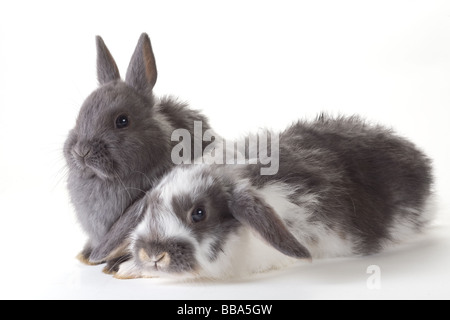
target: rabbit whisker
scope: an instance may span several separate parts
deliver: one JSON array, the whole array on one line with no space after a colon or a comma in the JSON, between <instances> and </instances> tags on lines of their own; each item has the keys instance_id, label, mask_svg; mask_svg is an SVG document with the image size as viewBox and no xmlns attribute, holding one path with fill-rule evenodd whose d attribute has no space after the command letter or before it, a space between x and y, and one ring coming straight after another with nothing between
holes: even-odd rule
<instances>
[{"instance_id":1,"label":"rabbit whisker","mask_svg":"<svg viewBox=\"0 0 450 320\"><path fill-rule=\"evenodd\" d=\"M135 170L134 172L133 170L133 173L137 173L142 175L147 181L149 186L149 190L153 184L153 183L148 175L143 172ZM142 190L141 190L141 191L145 192Z\"/></svg>"},{"instance_id":2,"label":"rabbit whisker","mask_svg":"<svg viewBox=\"0 0 450 320\"><path fill-rule=\"evenodd\" d=\"M129 191L127 191L131 188L125 186L124 182L123 181L120 177L116 170L114 170L114 174L115 176L123 187L125 191L126 191L131 202L133 201L133 199Z\"/></svg>"}]
</instances>

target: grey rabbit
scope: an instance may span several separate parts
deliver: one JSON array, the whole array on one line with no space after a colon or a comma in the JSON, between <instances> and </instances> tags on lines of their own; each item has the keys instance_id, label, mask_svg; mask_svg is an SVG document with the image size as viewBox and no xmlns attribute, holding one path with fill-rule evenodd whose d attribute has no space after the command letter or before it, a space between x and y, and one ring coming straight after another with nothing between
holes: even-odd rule
<instances>
[{"instance_id":1,"label":"grey rabbit","mask_svg":"<svg viewBox=\"0 0 450 320\"><path fill-rule=\"evenodd\" d=\"M105 236L121 216L129 214L138 209L140 200L162 175L175 165L171 160L171 150L176 142L170 140L173 130L181 128L193 133L195 121L201 121L204 130L210 129L207 118L200 113L169 97L158 99L153 95L153 88L157 79L157 71L151 43L147 34L143 33L139 39L127 70L125 81L121 80L118 68L110 52L100 36L96 36L97 58L97 77L100 85L84 102L81 108L74 128L70 131L64 146L64 155L69 169L67 186L77 217L88 237L88 241L78 257L83 263L92 264L109 261L108 267L113 267L115 263L114 259L123 259L123 255L120 246L109 256L100 261L94 261L89 257L99 244L105 241Z\"/></svg>"},{"instance_id":2,"label":"grey rabbit","mask_svg":"<svg viewBox=\"0 0 450 320\"><path fill-rule=\"evenodd\" d=\"M382 126L368 124L357 117L330 117L323 115L311 122L299 121L279 134L279 168L277 174L261 175L262 163L234 165L208 164L178 166L164 176L146 196L136 217L124 216L120 228L100 246L103 256L120 243L127 243L131 259L121 264L115 276L121 278L154 277L197 278L222 278L237 277L284 266L300 259L343 256L357 256L377 253L388 245L413 237L427 226L433 216L428 207L431 198L433 181L431 160L412 143Z\"/></svg>"}]
</instances>

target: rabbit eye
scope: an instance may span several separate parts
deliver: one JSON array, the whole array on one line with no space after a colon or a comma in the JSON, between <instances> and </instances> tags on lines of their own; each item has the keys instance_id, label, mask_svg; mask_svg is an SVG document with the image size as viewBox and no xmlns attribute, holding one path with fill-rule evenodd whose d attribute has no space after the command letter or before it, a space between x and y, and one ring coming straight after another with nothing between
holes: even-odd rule
<instances>
[{"instance_id":1,"label":"rabbit eye","mask_svg":"<svg viewBox=\"0 0 450 320\"><path fill-rule=\"evenodd\" d=\"M206 211L204 208L200 207L195 209L194 209L191 214L191 218L194 223L200 222L206 218Z\"/></svg>"},{"instance_id":2,"label":"rabbit eye","mask_svg":"<svg viewBox=\"0 0 450 320\"><path fill-rule=\"evenodd\" d=\"M116 128L121 129L127 127L129 124L129 119L127 115L119 115L116 119L115 124Z\"/></svg>"}]
</instances>

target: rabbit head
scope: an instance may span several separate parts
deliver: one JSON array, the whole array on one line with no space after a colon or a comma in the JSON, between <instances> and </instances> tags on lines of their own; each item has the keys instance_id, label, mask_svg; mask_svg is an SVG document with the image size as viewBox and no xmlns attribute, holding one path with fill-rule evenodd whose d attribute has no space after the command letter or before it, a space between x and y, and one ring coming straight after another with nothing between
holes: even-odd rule
<instances>
[{"instance_id":1,"label":"rabbit head","mask_svg":"<svg viewBox=\"0 0 450 320\"><path fill-rule=\"evenodd\" d=\"M311 258L308 250L297 241L271 207L253 191L249 184L244 181L238 183L222 171L223 167L203 165L175 167L147 196L145 210L141 221L131 234L129 249L133 257L130 261L122 264L116 276L120 278L138 277L171 276L186 278L218 278L250 273L257 270L271 267L281 261L294 258ZM116 236L114 241L122 242L125 233L120 236Z\"/></svg>"},{"instance_id":2,"label":"rabbit head","mask_svg":"<svg viewBox=\"0 0 450 320\"><path fill-rule=\"evenodd\" d=\"M124 178L135 172L146 172L148 168L154 165L168 149L167 144L158 143L167 134L160 122L154 114L152 89L156 81L157 75L156 65L149 38L146 34L142 34L128 68L125 81L122 81L116 64L108 49L101 38L97 36L96 40L97 48L97 75L100 86L84 102L82 106L74 128L70 133L65 145L64 152L70 170L79 174L84 177L97 177L101 179L113 179L119 177Z\"/></svg>"}]
</instances>

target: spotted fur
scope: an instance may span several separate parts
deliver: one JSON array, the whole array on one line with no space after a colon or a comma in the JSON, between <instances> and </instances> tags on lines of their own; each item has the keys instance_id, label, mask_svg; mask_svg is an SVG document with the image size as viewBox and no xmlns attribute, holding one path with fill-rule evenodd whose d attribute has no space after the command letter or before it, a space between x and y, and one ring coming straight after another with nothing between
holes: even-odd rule
<instances>
[{"instance_id":1,"label":"spotted fur","mask_svg":"<svg viewBox=\"0 0 450 320\"><path fill-rule=\"evenodd\" d=\"M404 240L423 230L432 217L426 206L431 194L432 177L430 160L410 142L381 126L368 125L357 117L345 118L331 118L323 116L312 123L298 122L280 134L280 160L278 173L271 176L260 175L261 164L251 165L204 165L178 166L165 176L146 197L147 205L142 213L143 219L132 233L129 249L134 257L118 269L117 277L141 277L164 276L187 278L223 278L239 276L280 267L301 259L374 254L390 244ZM142 251L155 256L163 254L174 258L160 266L157 260L143 261L138 253ZM193 223L190 214L197 207L205 208L207 215L203 221Z\"/></svg>"}]
</instances>

